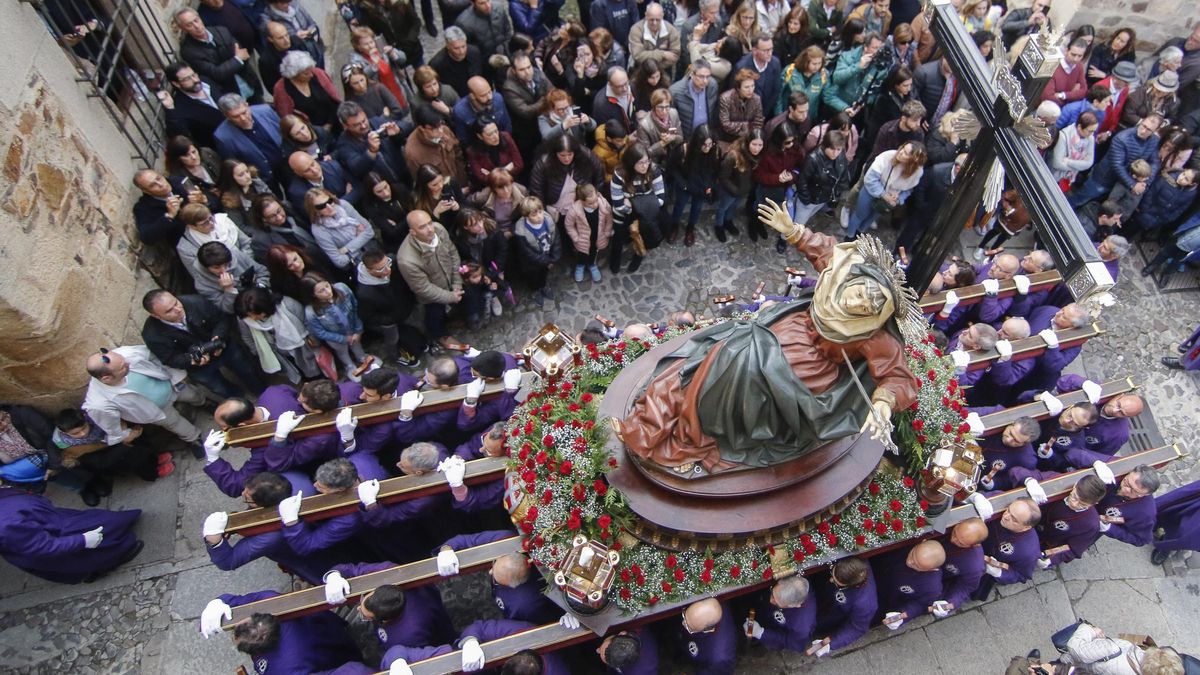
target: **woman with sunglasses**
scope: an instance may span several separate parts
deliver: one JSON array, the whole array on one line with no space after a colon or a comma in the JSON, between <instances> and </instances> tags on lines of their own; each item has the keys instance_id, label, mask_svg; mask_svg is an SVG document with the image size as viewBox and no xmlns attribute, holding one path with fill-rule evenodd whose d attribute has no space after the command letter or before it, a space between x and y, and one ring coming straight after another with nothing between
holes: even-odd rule
<instances>
[{"instance_id":1,"label":"woman with sunglasses","mask_svg":"<svg viewBox=\"0 0 1200 675\"><path fill-rule=\"evenodd\" d=\"M312 233L322 251L338 270L349 273L361 258L362 250L374 237L374 231L368 222L347 202L339 199L331 192L323 188L313 188L305 194L305 208L312 224Z\"/></svg>"}]
</instances>

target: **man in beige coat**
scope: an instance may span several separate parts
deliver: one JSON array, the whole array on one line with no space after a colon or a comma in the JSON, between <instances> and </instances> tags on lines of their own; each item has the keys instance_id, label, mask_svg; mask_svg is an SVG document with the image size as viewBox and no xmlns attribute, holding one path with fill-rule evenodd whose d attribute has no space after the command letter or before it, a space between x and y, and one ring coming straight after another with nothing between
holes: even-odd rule
<instances>
[{"instance_id":1,"label":"man in beige coat","mask_svg":"<svg viewBox=\"0 0 1200 675\"><path fill-rule=\"evenodd\" d=\"M462 279L459 273L460 257L445 228L434 221L428 211L412 210L407 217L410 232L401 243L395 257L399 271L424 309L424 322L427 335L444 349L464 351L469 348L447 333L446 316L450 305L459 303L463 296Z\"/></svg>"},{"instance_id":2,"label":"man in beige coat","mask_svg":"<svg viewBox=\"0 0 1200 675\"><path fill-rule=\"evenodd\" d=\"M664 21L664 12L660 3L652 3L647 6L644 19L634 24L630 29L629 42L630 68L636 67L649 58L655 58L664 72L672 72L681 55L681 40L678 30L670 23Z\"/></svg>"}]
</instances>

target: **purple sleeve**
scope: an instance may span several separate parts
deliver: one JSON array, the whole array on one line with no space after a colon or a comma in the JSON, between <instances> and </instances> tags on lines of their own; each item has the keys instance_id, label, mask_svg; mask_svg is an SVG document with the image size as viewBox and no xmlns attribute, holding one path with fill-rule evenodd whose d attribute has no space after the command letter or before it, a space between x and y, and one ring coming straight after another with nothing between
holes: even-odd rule
<instances>
[{"instance_id":1,"label":"purple sleeve","mask_svg":"<svg viewBox=\"0 0 1200 675\"><path fill-rule=\"evenodd\" d=\"M1058 393L1063 393L1080 390L1086 378L1076 374L1068 374L1060 377L1057 381L1055 388Z\"/></svg>"},{"instance_id":2,"label":"purple sleeve","mask_svg":"<svg viewBox=\"0 0 1200 675\"><path fill-rule=\"evenodd\" d=\"M231 607L235 607L281 595L277 592L272 590L265 590L246 594L239 595L237 594L223 594L217 597Z\"/></svg>"},{"instance_id":3,"label":"purple sleeve","mask_svg":"<svg viewBox=\"0 0 1200 675\"><path fill-rule=\"evenodd\" d=\"M398 422L394 428L393 442L405 445L434 438L438 436L446 427L453 424L458 410L452 409L427 414L415 415L412 420L405 422Z\"/></svg>"},{"instance_id":4,"label":"purple sleeve","mask_svg":"<svg viewBox=\"0 0 1200 675\"><path fill-rule=\"evenodd\" d=\"M457 417L457 427L461 432L470 433L481 431L496 422L506 420L511 416L517 404L515 393L506 391L494 399L480 402L475 408L473 415L469 414L467 406L460 406Z\"/></svg>"},{"instance_id":5,"label":"purple sleeve","mask_svg":"<svg viewBox=\"0 0 1200 675\"><path fill-rule=\"evenodd\" d=\"M317 523L306 523L302 521L283 527L285 539L292 550L301 555L309 555L332 546L353 536L359 528L359 514L348 514Z\"/></svg>"},{"instance_id":6,"label":"purple sleeve","mask_svg":"<svg viewBox=\"0 0 1200 675\"><path fill-rule=\"evenodd\" d=\"M940 313L935 313L931 318L933 327L937 328L948 335L955 331L959 328L965 313L972 307L969 305L959 305L952 310L949 317L942 317Z\"/></svg>"},{"instance_id":7,"label":"purple sleeve","mask_svg":"<svg viewBox=\"0 0 1200 675\"><path fill-rule=\"evenodd\" d=\"M1018 382L1027 375L1035 363L1035 359L1023 359L994 364L989 372L992 380L998 385L1010 387Z\"/></svg>"},{"instance_id":8,"label":"purple sleeve","mask_svg":"<svg viewBox=\"0 0 1200 675\"><path fill-rule=\"evenodd\" d=\"M467 487L469 492L462 501L454 500L453 509L469 513L473 513L502 507L505 488L503 479Z\"/></svg>"},{"instance_id":9,"label":"purple sleeve","mask_svg":"<svg viewBox=\"0 0 1200 675\"><path fill-rule=\"evenodd\" d=\"M267 447L264 456L266 466L269 470L279 472L306 465L322 459L332 459L341 456L342 443L336 431L292 439L288 439L281 443L272 440Z\"/></svg>"},{"instance_id":10,"label":"purple sleeve","mask_svg":"<svg viewBox=\"0 0 1200 675\"><path fill-rule=\"evenodd\" d=\"M855 605L847 617L829 637L831 650L837 650L848 646L856 641L868 632L871 621L878 608L878 603L874 581L869 575L868 581L855 597Z\"/></svg>"},{"instance_id":11,"label":"purple sleeve","mask_svg":"<svg viewBox=\"0 0 1200 675\"><path fill-rule=\"evenodd\" d=\"M279 532L269 532L249 537L242 538L235 543L226 539L215 546L206 545L211 562L219 569L225 571L232 571L256 559L267 555L283 542L283 534Z\"/></svg>"},{"instance_id":12,"label":"purple sleeve","mask_svg":"<svg viewBox=\"0 0 1200 675\"><path fill-rule=\"evenodd\" d=\"M482 447L482 438L481 434L474 434L465 442L461 444L454 449L453 455L460 457L465 461L470 461L481 457L479 451Z\"/></svg>"},{"instance_id":13,"label":"purple sleeve","mask_svg":"<svg viewBox=\"0 0 1200 675\"><path fill-rule=\"evenodd\" d=\"M483 545L516 536L516 532L509 530L491 530L469 534L456 535L445 542L441 546L447 546L456 551ZM435 556L438 551L439 547L430 554Z\"/></svg>"},{"instance_id":14,"label":"purple sleeve","mask_svg":"<svg viewBox=\"0 0 1200 675\"><path fill-rule=\"evenodd\" d=\"M264 451L254 449L245 463L238 469L234 469L230 463L224 458L219 458L214 462L205 466L204 471L214 482L222 493L230 497L236 498L241 496L246 481L267 469Z\"/></svg>"},{"instance_id":15,"label":"purple sleeve","mask_svg":"<svg viewBox=\"0 0 1200 675\"><path fill-rule=\"evenodd\" d=\"M1121 513L1125 520L1123 524L1111 524L1108 530L1102 533L1106 536L1134 546L1145 546L1153 541L1153 533L1156 517L1155 504L1152 497L1145 497L1140 500L1145 506L1138 509L1131 515L1128 508Z\"/></svg>"},{"instance_id":16,"label":"purple sleeve","mask_svg":"<svg viewBox=\"0 0 1200 675\"><path fill-rule=\"evenodd\" d=\"M953 605L956 610L961 609L973 592L978 588L984 572L984 566L981 561L978 566L967 571L953 576L948 583L944 583L942 598Z\"/></svg>"},{"instance_id":17,"label":"purple sleeve","mask_svg":"<svg viewBox=\"0 0 1200 675\"><path fill-rule=\"evenodd\" d=\"M1042 471L1021 466L1013 466L1007 470L1014 486L1022 486L1027 478L1034 478L1040 482L1058 477L1061 473L1050 471Z\"/></svg>"},{"instance_id":18,"label":"purple sleeve","mask_svg":"<svg viewBox=\"0 0 1200 675\"><path fill-rule=\"evenodd\" d=\"M1002 570L1001 575L997 579L999 583L1004 584L1022 583L1031 580L1036 566L1037 556L1035 555L1027 559L1012 560L1006 561L1009 566L1007 569Z\"/></svg>"},{"instance_id":19,"label":"purple sleeve","mask_svg":"<svg viewBox=\"0 0 1200 675\"><path fill-rule=\"evenodd\" d=\"M1076 347L1053 349L1046 350L1037 360L1041 363L1043 370L1059 373L1077 357L1081 350L1081 345Z\"/></svg>"},{"instance_id":20,"label":"purple sleeve","mask_svg":"<svg viewBox=\"0 0 1200 675\"><path fill-rule=\"evenodd\" d=\"M1064 455L1067 462L1072 466L1078 468L1091 467L1096 461L1107 462L1113 460L1113 456L1093 451L1077 446L1072 446Z\"/></svg>"},{"instance_id":21,"label":"purple sleeve","mask_svg":"<svg viewBox=\"0 0 1200 675\"><path fill-rule=\"evenodd\" d=\"M1051 564L1055 566L1072 561L1082 556L1087 549L1098 540L1100 534L1098 525L1070 537L1066 543L1070 548L1067 550L1050 556Z\"/></svg>"},{"instance_id":22,"label":"purple sleeve","mask_svg":"<svg viewBox=\"0 0 1200 675\"><path fill-rule=\"evenodd\" d=\"M977 413L980 417L1007 409L1003 406L995 405L997 406L984 406L970 407L968 411Z\"/></svg>"},{"instance_id":23,"label":"purple sleeve","mask_svg":"<svg viewBox=\"0 0 1200 675\"><path fill-rule=\"evenodd\" d=\"M372 425L360 426L355 433L357 452L374 453L390 445L397 421L391 420Z\"/></svg>"},{"instance_id":24,"label":"purple sleeve","mask_svg":"<svg viewBox=\"0 0 1200 675\"><path fill-rule=\"evenodd\" d=\"M387 671L395 661L402 659L409 665L450 653L455 650L448 645L417 647L410 647L402 645L396 645L387 650L383 657L381 667Z\"/></svg>"},{"instance_id":25,"label":"purple sleeve","mask_svg":"<svg viewBox=\"0 0 1200 675\"><path fill-rule=\"evenodd\" d=\"M373 508L363 509L363 519L370 527L379 528L391 526L421 517L427 508L429 497L423 497L386 505L379 504Z\"/></svg>"},{"instance_id":26,"label":"purple sleeve","mask_svg":"<svg viewBox=\"0 0 1200 675\"><path fill-rule=\"evenodd\" d=\"M387 562L380 563L348 563L335 565L332 569L338 571L345 578L351 578L396 567L397 563Z\"/></svg>"},{"instance_id":27,"label":"purple sleeve","mask_svg":"<svg viewBox=\"0 0 1200 675\"><path fill-rule=\"evenodd\" d=\"M1013 302L1013 297L985 296L979 306L978 318L983 323L994 324L1000 321L1007 313Z\"/></svg>"},{"instance_id":28,"label":"purple sleeve","mask_svg":"<svg viewBox=\"0 0 1200 675\"><path fill-rule=\"evenodd\" d=\"M21 555L26 557L59 556L86 550L85 541L82 533L57 536L48 533L40 523L28 523L14 523L8 527L8 539L14 542L20 542L18 551Z\"/></svg>"},{"instance_id":29,"label":"purple sleeve","mask_svg":"<svg viewBox=\"0 0 1200 675\"><path fill-rule=\"evenodd\" d=\"M789 650L797 652L802 652L808 648L816 622L816 603L814 595L799 608L784 611L788 622L788 629L786 630L760 622L764 629L761 641L763 645L772 650Z\"/></svg>"},{"instance_id":30,"label":"purple sleeve","mask_svg":"<svg viewBox=\"0 0 1200 675\"><path fill-rule=\"evenodd\" d=\"M460 641L469 637L475 637L481 644L536 627L534 624L528 622L503 619L495 619L491 620L478 620L464 628L460 635Z\"/></svg>"}]
</instances>

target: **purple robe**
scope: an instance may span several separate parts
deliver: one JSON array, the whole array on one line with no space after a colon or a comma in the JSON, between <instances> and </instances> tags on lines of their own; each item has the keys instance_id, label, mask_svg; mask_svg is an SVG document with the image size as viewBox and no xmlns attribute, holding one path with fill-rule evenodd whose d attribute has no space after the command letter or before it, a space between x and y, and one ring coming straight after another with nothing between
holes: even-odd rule
<instances>
[{"instance_id":1,"label":"purple robe","mask_svg":"<svg viewBox=\"0 0 1200 675\"><path fill-rule=\"evenodd\" d=\"M838 588L829 580L818 584L818 625L814 635L814 639L827 637L831 639L830 649L837 650L850 645L867 633L878 606L878 602L874 577L868 568L867 580L860 586L855 588Z\"/></svg>"},{"instance_id":2,"label":"purple robe","mask_svg":"<svg viewBox=\"0 0 1200 675\"><path fill-rule=\"evenodd\" d=\"M740 627L736 625L731 608L723 603L722 617L713 632L689 634L677 620L675 628L677 643L682 646L687 660L692 665L695 675L731 675L734 671L736 663L736 652Z\"/></svg>"},{"instance_id":3,"label":"purple robe","mask_svg":"<svg viewBox=\"0 0 1200 675\"><path fill-rule=\"evenodd\" d=\"M397 447L403 448L417 442L443 439L444 432L454 428L457 412L454 408L441 411L414 415L411 420L403 421L396 418L378 424L362 427L356 431L357 451L373 453Z\"/></svg>"},{"instance_id":4,"label":"purple robe","mask_svg":"<svg viewBox=\"0 0 1200 675\"><path fill-rule=\"evenodd\" d=\"M379 670L358 661L346 663L335 669L312 674L315 675L375 675Z\"/></svg>"},{"instance_id":5,"label":"purple robe","mask_svg":"<svg viewBox=\"0 0 1200 675\"><path fill-rule=\"evenodd\" d=\"M426 660L453 652L452 646L446 645L419 647L413 647L402 645L390 647L384 654L381 665L384 670L388 670L393 662L401 658L411 665L420 661Z\"/></svg>"},{"instance_id":6,"label":"purple robe","mask_svg":"<svg viewBox=\"0 0 1200 675\"><path fill-rule=\"evenodd\" d=\"M532 569L529 578L522 584L514 588L502 585L489 576L493 598L496 605L506 619L530 622L538 625L555 621L562 615L562 611L544 593L546 586L541 575Z\"/></svg>"},{"instance_id":7,"label":"purple robe","mask_svg":"<svg viewBox=\"0 0 1200 675\"><path fill-rule=\"evenodd\" d=\"M443 604L440 594L435 586L421 586L404 590L405 606L400 616L387 622L374 621L374 633L384 651L398 645L414 647L434 646L447 643L454 638L453 626ZM345 578L355 577L395 567L393 563L342 564L334 567Z\"/></svg>"},{"instance_id":8,"label":"purple robe","mask_svg":"<svg viewBox=\"0 0 1200 675\"><path fill-rule=\"evenodd\" d=\"M1015 533L1003 527L999 518L988 523L989 535L983 545L986 554L1008 565L1008 569L1002 570L1001 576L995 579L997 583L1005 584L1022 583L1032 579L1037 561L1042 555L1036 530L1031 529L1021 533Z\"/></svg>"},{"instance_id":9,"label":"purple robe","mask_svg":"<svg viewBox=\"0 0 1200 675\"><path fill-rule=\"evenodd\" d=\"M490 530L474 533L457 535L449 539L431 553L431 558L436 555L441 546L447 546L456 552L468 548L476 547L516 536L516 532L511 530Z\"/></svg>"},{"instance_id":10,"label":"purple robe","mask_svg":"<svg viewBox=\"0 0 1200 675\"><path fill-rule=\"evenodd\" d=\"M507 421L517 406L516 393L506 391L494 398L478 402L473 409L464 404L459 406L456 421L456 426L460 432L473 434L488 429L496 422Z\"/></svg>"},{"instance_id":11,"label":"purple robe","mask_svg":"<svg viewBox=\"0 0 1200 675\"><path fill-rule=\"evenodd\" d=\"M1068 550L1050 556L1052 566L1072 561L1081 556L1100 537L1099 518L1096 508L1090 506L1082 511L1076 511L1068 507L1065 500L1048 504L1042 507L1042 519L1038 527L1043 551L1065 545L1070 546Z\"/></svg>"},{"instance_id":12,"label":"purple robe","mask_svg":"<svg viewBox=\"0 0 1200 675\"><path fill-rule=\"evenodd\" d=\"M975 305L970 315L970 322L984 323L992 325L998 329L1004 318L1009 315L1009 309L1014 301L1014 296L1005 297L985 295L981 301ZM976 277L979 283L989 278L990 270L994 263L990 262L976 268Z\"/></svg>"},{"instance_id":13,"label":"purple robe","mask_svg":"<svg viewBox=\"0 0 1200 675\"><path fill-rule=\"evenodd\" d=\"M482 452L483 442L483 437L487 434L486 430L483 432L474 434L464 442L456 447L453 454L461 458L465 461L470 461L482 458L486 455Z\"/></svg>"},{"instance_id":14,"label":"purple robe","mask_svg":"<svg viewBox=\"0 0 1200 675\"><path fill-rule=\"evenodd\" d=\"M361 661L362 657L349 634L346 623L333 612L322 611L314 614L280 622L280 638L275 647L268 651L251 655L252 670L259 675L309 673L334 669L348 662ZM238 606L280 595L274 591L261 591L244 595L221 595L220 599L231 607Z\"/></svg>"},{"instance_id":15,"label":"purple robe","mask_svg":"<svg viewBox=\"0 0 1200 675\"><path fill-rule=\"evenodd\" d=\"M1117 454L1129 439L1131 432L1131 426L1129 418L1113 418L1105 417L1101 406L1101 416L1097 422L1085 428L1085 445L1088 450L1111 457ZM1063 393L1080 390L1085 380L1082 376L1074 374L1068 374L1060 377L1056 384L1056 389L1059 393Z\"/></svg>"},{"instance_id":16,"label":"purple robe","mask_svg":"<svg viewBox=\"0 0 1200 675\"><path fill-rule=\"evenodd\" d=\"M277 420L282 413L290 411L298 415L307 413L298 400L298 392L289 385L273 385L266 388L258 397L255 405L266 409L270 414L270 420Z\"/></svg>"},{"instance_id":17,"label":"purple robe","mask_svg":"<svg viewBox=\"0 0 1200 675\"><path fill-rule=\"evenodd\" d=\"M266 447L264 457L268 470L279 472L295 469L310 474L323 462L344 456L344 446L338 432L337 430L300 437L290 437L280 442L273 438Z\"/></svg>"},{"instance_id":18,"label":"purple robe","mask_svg":"<svg viewBox=\"0 0 1200 675\"><path fill-rule=\"evenodd\" d=\"M361 510L356 512L342 515L326 520L309 523L302 520L283 527L283 532L288 545L301 556L314 554L351 539L367 528Z\"/></svg>"},{"instance_id":19,"label":"purple robe","mask_svg":"<svg viewBox=\"0 0 1200 675\"><path fill-rule=\"evenodd\" d=\"M469 486L467 495L461 501L455 500L452 508L465 513L477 513L503 508L503 499L505 492L504 479L499 479L494 481Z\"/></svg>"},{"instance_id":20,"label":"purple robe","mask_svg":"<svg viewBox=\"0 0 1200 675\"><path fill-rule=\"evenodd\" d=\"M810 593L806 601L799 607L782 609L770 602L770 595L768 592L755 603L756 621L764 628L760 641L767 648L773 650L787 650L802 652L810 646L817 620L817 599L815 593Z\"/></svg>"},{"instance_id":21,"label":"purple robe","mask_svg":"<svg viewBox=\"0 0 1200 675\"><path fill-rule=\"evenodd\" d=\"M639 656L634 663L618 671L610 667L606 667L606 672L612 675L659 675L659 652L657 642L653 632L647 627L640 627L632 631L622 631L636 636L640 643Z\"/></svg>"},{"instance_id":22,"label":"purple robe","mask_svg":"<svg viewBox=\"0 0 1200 675\"><path fill-rule=\"evenodd\" d=\"M1012 402L1021 389L1016 386L1033 371L1036 359L1023 359L1004 362L993 362L966 392L968 405L989 405Z\"/></svg>"},{"instance_id":23,"label":"purple robe","mask_svg":"<svg viewBox=\"0 0 1200 675\"><path fill-rule=\"evenodd\" d=\"M136 546L138 540L132 529L141 515L141 510L110 511L101 509L78 510L56 507L44 496L30 493L16 487L0 487L0 555L11 564L33 575L59 583L79 583L92 576L108 572L120 565ZM86 549L83 533L104 526L102 543L94 549Z\"/></svg>"},{"instance_id":24,"label":"purple robe","mask_svg":"<svg viewBox=\"0 0 1200 675\"><path fill-rule=\"evenodd\" d=\"M1002 469L994 476L994 490L1008 490L1017 484L1012 479L1010 471L1014 467L1036 468L1038 458L1032 444L1028 443L1016 448L1012 448L1004 444L1002 433L984 437L979 444L984 453L985 462L983 472L990 472L995 463L1003 463Z\"/></svg>"},{"instance_id":25,"label":"purple robe","mask_svg":"<svg viewBox=\"0 0 1200 675\"><path fill-rule=\"evenodd\" d=\"M1163 538L1153 543L1157 550L1200 550L1200 481L1196 481L1155 498L1157 513L1156 526L1164 528L1165 532Z\"/></svg>"},{"instance_id":26,"label":"purple robe","mask_svg":"<svg viewBox=\"0 0 1200 675\"><path fill-rule=\"evenodd\" d=\"M476 378L471 372L471 370L474 358L461 355L453 357L453 359L459 368L458 384L465 384ZM518 364L517 358L512 354L501 351L504 361L504 369L505 371L517 368Z\"/></svg>"},{"instance_id":27,"label":"purple robe","mask_svg":"<svg viewBox=\"0 0 1200 675\"><path fill-rule=\"evenodd\" d=\"M484 643L537 627L536 625L528 622L499 619L500 620L482 620L476 621L464 628L460 635L460 641L468 637L475 637L482 647ZM542 653L543 667L542 675L570 675L572 671L567 665L561 656L553 653Z\"/></svg>"},{"instance_id":28,"label":"purple robe","mask_svg":"<svg viewBox=\"0 0 1200 675\"><path fill-rule=\"evenodd\" d=\"M312 585L321 585L323 575L335 565L353 557L352 548L335 546L302 555L297 553L288 545L283 531L278 530L241 538L235 542L225 539L217 545L206 545L210 560L219 570L232 571L260 557L265 557L286 568Z\"/></svg>"},{"instance_id":29,"label":"purple robe","mask_svg":"<svg viewBox=\"0 0 1200 675\"><path fill-rule=\"evenodd\" d=\"M1013 317L1020 317L1027 318L1033 311L1047 303L1050 295L1051 289L1039 290L1041 291L1032 290L1027 294L1023 296L1019 295L1015 296L1008 310L1007 315Z\"/></svg>"},{"instance_id":30,"label":"purple robe","mask_svg":"<svg viewBox=\"0 0 1200 675\"><path fill-rule=\"evenodd\" d=\"M1127 500L1117 494L1119 485L1108 485L1108 494L1096 508L1101 516L1124 518L1124 523L1111 523L1104 535L1135 546L1143 546L1152 542L1156 516L1155 500L1152 495Z\"/></svg>"},{"instance_id":31,"label":"purple robe","mask_svg":"<svg viewBox=\"0 0 1200 675\"><path fill-rule=\"evenodd\" d=\"M904 548L874 558L871 562L876 578L878 605L875 619L880 620L888 612L898 612L906 614L908 620L914 619L926 613L929 606L943 594L941 569L929 571L914 570L906 564L906 558L911 548Z\"/></svg>"},{"instance_id":32,"label":"purple robe","mask_svg":"<svg viewBox=\"0 0 1200 675\"><path fill-rule=\"evenodd\" d=\"M250 457L236 470L226 459L220 458L204 467L204 471L214 482L223 494L236 498L241 495L245 482L254 476L268 469L266 457L266 447L250 448ZM297 391L288 385L273 385L266 388L259 396L255 405L268 411L270 420L277 420L282 413L289 411L301 416L306 413L299 401Z\"/></svg>"},{"instance_id":33,"label":"purple robe","mask_svg":"<svg viewBox=\"0 0 1200 675\"><path fill-rule=\"evenodd\" d=\"M985 573L984 552L982 545L963 548L954 545L947 536L942 542L946 555L946 560L942 567L942 593L940 599L952 604L955 610L961 609L972 593L978 588Z\"/></svg>"}]
</instances>

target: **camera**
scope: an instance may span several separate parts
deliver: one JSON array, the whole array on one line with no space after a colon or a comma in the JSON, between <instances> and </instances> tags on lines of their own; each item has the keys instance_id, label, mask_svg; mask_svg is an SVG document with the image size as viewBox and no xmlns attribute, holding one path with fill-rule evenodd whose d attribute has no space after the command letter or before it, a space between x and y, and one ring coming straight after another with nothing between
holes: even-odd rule
<instances>
[{"instance_id":1,"label":"camera","mask_svg":"<svg viewBox=\"0 0 1200 675\"><path fill-rule=\"evenodd\" d=\"M210 340L201 344L194 345L188 349L188 355L193 364L199 363L205 356L211 356L216 352L225 348L226 344L224 340L218 337L215 337Z\"/></svg>"}]
</instances>

